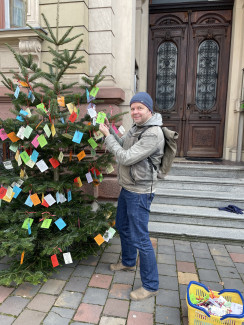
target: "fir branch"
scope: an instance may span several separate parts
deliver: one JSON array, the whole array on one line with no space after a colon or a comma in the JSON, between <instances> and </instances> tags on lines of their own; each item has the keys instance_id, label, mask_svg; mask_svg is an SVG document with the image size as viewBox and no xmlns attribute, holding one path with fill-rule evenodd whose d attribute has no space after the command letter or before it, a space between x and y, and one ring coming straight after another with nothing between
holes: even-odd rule
<instances>
[{"instance_id":1,"label":"fir branch","mask_svg":"<svg viewBox=\"0 0 244 325\"><path fill-rule=\"evenodd\" d=\"M44 20L49 33L50 33L52 39L54 44L57 46L59 45L58 42L58 41L53 32L48 21L43 13L41 14Z\"/></svg>"}]
</instances>

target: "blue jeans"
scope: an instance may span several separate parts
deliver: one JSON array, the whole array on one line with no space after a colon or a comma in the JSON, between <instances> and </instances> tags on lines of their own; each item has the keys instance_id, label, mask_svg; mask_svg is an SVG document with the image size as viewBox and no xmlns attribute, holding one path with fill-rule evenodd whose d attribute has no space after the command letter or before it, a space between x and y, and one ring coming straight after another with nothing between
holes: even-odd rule
<instances>
[{"instance_id":1,"label":"blue jeans","mask_svg":"<svg viewBox=\"0 0 244 325\"><path fill-rule=\"evenodd\" d=\"M136 265L137 249L139 250L140 262L140 274L143 288L149 291L157 291L159 285L157 264L154 251L149 237L148 226L150 207L154 194L140 194L128 191L122 188L118 201L118 205L116 219L116 227L120 233L120 237L122 250L122 265L131 267Z\"/></svg>"}]
</instances>

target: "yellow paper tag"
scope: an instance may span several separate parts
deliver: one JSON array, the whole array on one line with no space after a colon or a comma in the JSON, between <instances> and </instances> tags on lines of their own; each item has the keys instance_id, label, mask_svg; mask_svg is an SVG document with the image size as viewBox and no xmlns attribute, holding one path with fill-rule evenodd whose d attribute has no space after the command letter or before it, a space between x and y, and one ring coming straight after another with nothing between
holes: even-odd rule
<instances>
[{"instance_id":1,"label":"yellow paper tag","mask_svg":"<svg viewBox=\"0 0 244 325\"><path fill-rule=\"evenodd\" d=\"M25 174L25 171L22 169L21 168L20 174L20 178L24 178Z\"/></svg>"},{"instance_id":2,"label":"yellow paper tag","mask_svg":"<svg viewBox=\"0 0 244 325\"><path fill-rule=\"evenodd\" d=\"M9 198L6 194L3 198L3 200L9 203L10 203L15 193L13 192L12 192L10 197Z\"/></svg>"},{"instance_id":3,"label":"yellow paper tag","mask_svg":"<svg viewBox=\"0 0 244 325\"><path fill-rule=\"evenodd\" d=\"M56 130L54 125L52 122L51 128L52 136L54 137L56 133Z\"/></svg>"}]
</instances>

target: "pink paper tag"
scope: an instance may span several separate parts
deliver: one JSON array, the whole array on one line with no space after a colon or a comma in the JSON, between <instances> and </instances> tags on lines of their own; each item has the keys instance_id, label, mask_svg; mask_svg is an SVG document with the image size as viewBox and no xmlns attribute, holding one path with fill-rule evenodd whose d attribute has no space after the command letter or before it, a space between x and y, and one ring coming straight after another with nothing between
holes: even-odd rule
<instances>
[{"instance_id":1,"label":"pink paper tag","mask_svg":"<svg viewBox=\"0 0 244 325\"><path fill-rule=\"evenodd\" d=\"M0 137L2 140L3 141L8 138L8 136L4 129L2 129L4 128L0 129Z\"/></svg>"},{"instance_id":2,"label":"pink paper tag","mask_svg":"<svg viewBox=\"0 0 244 325\"><path fill-rule=\"evenodd\" d=\"M116 124L112 124L112 127L116 134L118 134L118 130L115 125Z\"/></svg>"},{"instance_id":3,"label":"pink paper tag","mask_svg":"<svg viewBox=\"0 0 244 325\"><path fill-rule=\"evenodd\" d=\"M31 144L32 143L35 148L37 148L39 145L38 139L39 135L35 135L37 136L32 140Z\"/></svg>"}]
</instances>

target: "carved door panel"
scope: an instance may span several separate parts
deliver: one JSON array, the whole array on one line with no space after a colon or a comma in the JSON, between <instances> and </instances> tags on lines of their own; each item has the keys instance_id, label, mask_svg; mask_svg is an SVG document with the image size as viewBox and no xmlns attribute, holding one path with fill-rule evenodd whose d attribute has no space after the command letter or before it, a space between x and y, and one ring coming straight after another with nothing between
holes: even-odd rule
<instances>
[{"instance_id":1,"label":"carved door panel","mask_svg":"<svg viewBox=\"0 0 244 325\"><path fill-rule=\"evenodd\" d=\"M179 132L180 136L178 144L178 155L193 157L222 157L225 113L227 89L231 23L231 10L223 10L221 11L207 11L154 14L150 15L148 90L155 102L155 110L162 113L164 125Z\"/></svg>"}]
</instances>

